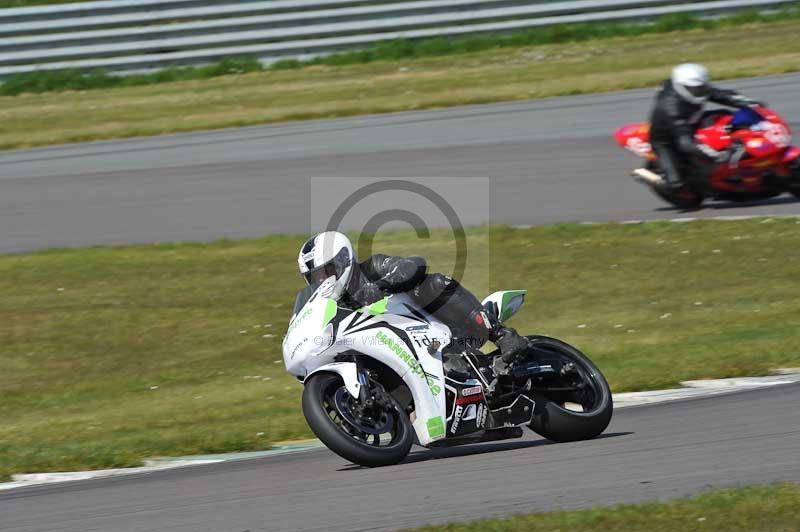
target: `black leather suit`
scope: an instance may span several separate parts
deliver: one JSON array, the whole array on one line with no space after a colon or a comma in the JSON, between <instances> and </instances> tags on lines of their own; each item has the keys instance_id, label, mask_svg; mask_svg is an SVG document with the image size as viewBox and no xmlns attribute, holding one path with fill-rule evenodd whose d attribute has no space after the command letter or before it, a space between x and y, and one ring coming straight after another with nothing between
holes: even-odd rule
<instances>
[{"instance_id":1,"label":"black leather suit","mask_svg":"<svg viewBox=\"0 0 800 532\"><path fill-rule=\"evenodd\" d=\"M501 326L498 320L488 314L479 300L456 280L440 273L427 273L427 264L423 257L401 257L375 254L359 264L348 286L347 293L342 299L343 304L356 308L373 303L385 294L407 293L424 309L452 328L455 339L453 343L466 342L473 347L479 347L488 340L494 341Z\"/></svg>"},{"instance_id":2,"label":"black leather suit","mask_svg":"<svg viewBox=\"0 0 800 532\"><path fill-rule=\"evenodd\" d=\"M650 134L651 145L656 154L667 184L673 186L690 180L705 184L713 165L714 159L720 154L716 150L695 142L694 133L703 114L703 104L694 104L681 97L673 86L671 80L666 80L657 94L650 121L651 125ZM731 107L742 107L757 103L734 91L713 87L710 93L709 102Z\"/></svg>"}]
</instances>

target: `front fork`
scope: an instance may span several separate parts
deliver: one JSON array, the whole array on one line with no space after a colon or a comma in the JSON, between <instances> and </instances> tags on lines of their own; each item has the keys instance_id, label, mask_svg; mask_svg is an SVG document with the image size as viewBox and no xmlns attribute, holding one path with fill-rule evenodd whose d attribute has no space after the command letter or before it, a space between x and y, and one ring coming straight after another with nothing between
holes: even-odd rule
<instances>
[{"instance_id":1,"label":"front fork","mask_svg":"<svg viewBox=\"0 0 800 532\"><path fill-rule=\"evenodd\" d=\"M369 378L369 374L367 370L363 368L357 366L357 377L360 387L358 400L363 404L367 403L370 393Z\"/></svg>"},{"instance_id":2,"label":"front fork","mask_svg":"<svg viewBox=\"0 0 800 532\"><path fill-rule=\"evenodd\" d=\"M371 375L369 370L361 367L357 365L357 377L360 388L357 400L361 409L386 408L394 406L391 396L380 383L373 379L378 377L374 373Z\"/></svg>"}]
</instances>

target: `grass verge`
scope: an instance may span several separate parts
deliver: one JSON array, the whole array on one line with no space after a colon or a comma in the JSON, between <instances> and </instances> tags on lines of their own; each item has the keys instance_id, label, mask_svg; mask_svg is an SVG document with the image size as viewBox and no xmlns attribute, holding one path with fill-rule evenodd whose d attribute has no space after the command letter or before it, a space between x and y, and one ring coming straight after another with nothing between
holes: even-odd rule
<instances>
[{"instance_id":1,"label":"grass verge","mask_svg":"<svg viewBox=\"0 0 800 532\"><path fill-rule=\"evenodd\" d=\"M325 118L626 89L654 85L664 79L673 65L687 60L707 63L717 79L800 71L800 42L794 38L800 28L800 20L790 18L784 21L751 23L736 26L594 39L589 41L530 46L496 47L465 53L428 55L416 50L410 56L343 65L319 64L203 79L120 88L0 97L0 148L17 148L69 142L138 136L316 118Z\"/></svg>"},{"instance_id":2,"label":"grass verge","mask_svg":"<svg viewBox=\"0 0 800 532\"><path fill-rule=\"evenodd\" d=\"M299 410L300 385L283 371L280 345L296 292L302 284L294 262L303 237L273 236L254 240L57 250L0 256L0 440L0 477L18 473L136 465L144 457L264 449L276 441L312 437ZM511 324L524 332L554 335L582 348L601 366L615 392L671 387L682 380L764 374L774 367L800 364L800 286L797 282L797 265L800 260L800 220L762 220L586 225L569 224L525 229L498 227L474 229L470 242L490 247L491 271L477 267L464 283L481 296L500 288L529 288L530 300ZM430 240L418 240L413 232L379 234L375 248L392 254L420 254L429 257L433 269L447 269L453 235L435 231Z\"/></svg>"},{"instance_id":3,"label":"grass verge","mask_svg":"<svg viewBox=\"0 0 800 532\"><path fill-rule=\"evenodd\" d=\"M263 71L264 67L256 58L228 58L206 66L196 67L176 67L162 69L152 73L123 76L113 76L102 70L83 71L75 69L54 70L50 71L46 70L9 76L0 85L0 96L13 96L24 93L42 93L75 90L106 89L147 85L180 81L210 79L221 76Z\"/></svg>"},{"instance_id":4,"label":"grass verge","mask_svg":"<svg viewBox=\"0 0 800 532\"><path fill-rule=\"evenodd\" d=\"M707 530L723 530L733 532L791 532L800 529L800 486L796 484L750 487L706 492L695 497L662 503L629 504L583 510L546 512L517 516L505 519L484 520L465 523L419 528L416 532L547 532L559 530L574 532L606 531L633 532L673 532Z\"/></svg>"}]
</instances>

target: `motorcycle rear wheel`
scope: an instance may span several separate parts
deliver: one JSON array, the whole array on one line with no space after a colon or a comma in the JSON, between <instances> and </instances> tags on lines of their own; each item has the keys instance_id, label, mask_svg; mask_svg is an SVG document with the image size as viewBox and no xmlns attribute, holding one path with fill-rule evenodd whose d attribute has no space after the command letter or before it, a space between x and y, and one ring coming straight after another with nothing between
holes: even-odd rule
<instances>
[{"instance_id":1,"label":"motorcycle rear wheel","mask_svg":"<svg viewBox=\"0 0 800 532\"><path fill-rule=\"evenodd\" d=\"M685 183L674 191L651 184L648 186L660 199L680 209L686 210L690 210L699 208L705 199L705 195L696 186L691 183ZM648 162L647 169L661 176L663 180L664 173L657 162Z\"/></svg>"},{"instance_id":2,"label":"motorcycle rear wheel","mask_svg":"<svg viewBox=\"0 0 800 532\"><path fill-rule=\"evenodd\" d=\"M791 183L788 188L789 192L796 198L800 201L800 161L796 160L792 166L792 177Z\"/></svg>"},{"instance_id":3,"label":"motorcycle rear wheel","mask_svg":"<svg viewBox=\"0 0 800 532\"><path fill-rule=\"evenodd\" d=\"M605 378L595 364L585 355L574 347L557 339L541 336L529 336L533 358L551 359L556 356L563 361L574 364L576 374L575 379L583 382L584 388L577 392L546 393L536 394L538 404L534 407L534 416L529 426L534 431L545 438L558 442L578 441L594 438L603 432L609 424L613 414L613 402L610 388ZM574 406L580 406L580 411L576 410Z\"/></svg>"},{"instance_id":4,"label":"motorcycle rear wheel","mask_svg":"<svg viewBox=\"0 0 800 532\"><path fill-rule=\"evenodd\" d=\"M312 376L305 382L302 400L302 410L309 426L317 437L331 450L340 456L356 464L368 467L376 467L397 464L407 456L414 441L413 428L405 412L395 404L390 408L380 411L373 408L368 417L357 413L357 400L349 395L340 376L330 373L321 373Z\"/></svg>"},{"instance_id":5,"label":"motorcycle rear wheel","mask_svg":"<svg viewBox=\"0 0 800 532\"><path fill-rule=\"evenodd\" d=\"M689 210L699 208L702 204L704 200L704 196L689 185L685 185L674 191L669 191L661 189L657 187L650 187L658 197L674 206L685 210Z\"/></svg>"}]
</instances>

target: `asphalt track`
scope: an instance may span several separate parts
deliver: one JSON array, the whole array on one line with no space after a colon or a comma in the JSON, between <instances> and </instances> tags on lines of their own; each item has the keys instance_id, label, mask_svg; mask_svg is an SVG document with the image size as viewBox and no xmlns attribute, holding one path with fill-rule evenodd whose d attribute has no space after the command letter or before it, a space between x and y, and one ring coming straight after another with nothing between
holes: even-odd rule
<instances>
[{"instance_id":1,"label":"asphalt track","mask_svg":"<svg viewBox=\"0 0 800 532\"><path fill-rule=\"evenodd\" d=\"M538 224L557 222L666 218L687 215L667 208L645 188L626 177L638 159L614 145L611 134L619 124L644 119L652 99L653 89L323 121L315 121L0 153L0 253L48 247L256 236L273 233L308 233L311 229L311 177L378 177L480 177L490 179L489 220L482 209L458 208L475 200L468 189L456 188L453 204L465 224L487 223ZM769 103L796 125L800 125L799 74L736 81L728 84ZM787 196L753 205L715 204L691 216L800 213L800 204Z\"/></svg>"},{"instance_id":2,"label":"asphalt track","mask_svg":"<svg viewBox=\"0 0 800 532\"><path fill-rule=\"evenodd\" d=\"M204 466L133 476L14 490L0 494L0 528L5 532L145 532L344 531L386 530L556 508L572 508L679 497L707 489L779 481L800 481L800 385L790 385L708 398L617 410L607 433L595 440L555 445L535 436L498 443L433 450L418 449L401 465L377 469L358 468L325 450Z\"/></svg>"},{"instance_id":3,"label":"asphalt track","mask_svg":"<svg viewBox=\"0 0 800 532\"><path fill-rule=\"evenodd\" d=\"M491 183L490 214L494 223L536 224L560 221L665 218L686 215L667 209L644 188L625 177L637 160L614 145L609 135L617 125L645 116L653 91L638 91L221 131L10 152L0 154L0 252L62 246L253 236L278 232L304 233L310 230L310 177L328 176L368 177L488 177ZM357 468L324 450L133 476L22 489L0 494L0 529L4 532L88 531L161 531L382 530L531 511L678 497L709 488L774 481L800 481L800 396L800 386L794 385L732 395L619 410L603 438L558 446L536 438L444 450L418 450L400 466L373 470ZM799 74L730 83L771 104L798 125L800 105L796 98ZM800 214L800 205L786 198L750 205L715 205L691 215ZM465 224L488 221L461 211Z\"/></svg>"}]
</instances>

